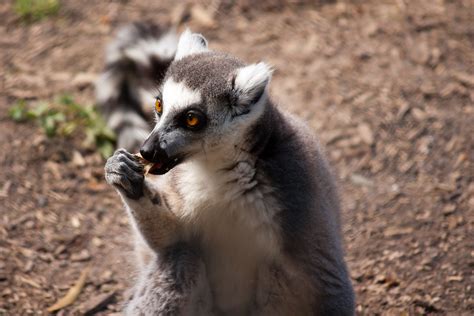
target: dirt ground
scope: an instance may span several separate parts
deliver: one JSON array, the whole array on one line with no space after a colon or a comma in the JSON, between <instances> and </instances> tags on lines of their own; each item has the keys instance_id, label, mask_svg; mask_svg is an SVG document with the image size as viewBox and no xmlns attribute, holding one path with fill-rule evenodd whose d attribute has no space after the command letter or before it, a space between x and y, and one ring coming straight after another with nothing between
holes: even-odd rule
<instances>
[{"instance_id":1,"label":"dirt ground","mask_svg":"<svg viewBox=\"0 0 474 316\"><path fill-rule=\"evenodd\" d=\"M17 100L50 100L66 91L85 104L94 103L93 80L103 65L104 48L118 26L137 20L152 20L158 23L184 22L194 30L205 34L212 48L229 52L249 62L265 60L275 67L271 91L275 102L306 119L318 134L340 179L347 258L357 296L357 313L363 315L474 314L473 278L474 262L474 1L437 0L331 1L264 1L254 6L251 1L211 1L207 6L166 1L81 1L63 0L58 15L30 24L24 23L13 13L10 1L0 3L0 305L0 315L48 314L45 309L66 293L85 269L91 268L84 289L73 305L60 311L61 315L119 313L128 285L134 276L131 261L127 219L116 194L103 180L103 160L97 153L82 148L80 140L48 139L33 123L17 124L8 117L7 110Z\"/></svg>"}]
</instances>

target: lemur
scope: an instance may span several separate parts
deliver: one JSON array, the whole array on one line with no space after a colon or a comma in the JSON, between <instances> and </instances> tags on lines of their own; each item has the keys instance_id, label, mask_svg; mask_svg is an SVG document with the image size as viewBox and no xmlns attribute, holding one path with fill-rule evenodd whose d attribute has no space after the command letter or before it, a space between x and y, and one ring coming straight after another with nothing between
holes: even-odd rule
<instances>
[{"instance_id":1,"label":"lemur","mask_svg":"<svg viewBox=\"0 0 474 316\"><path fill-rule=\"evenodd\" d=\"M187 31L180 36L171 60L161 64L165 69L156 74L159 84L155 105L156 124L140 148L141 157L154 164L148 174L144 175L144 166L137 157L125 149L119 149L105 164L106 181L117 190L124 203L134 233L139 275L125 310L126 315L354 315L354 294L344 258L340 228L338 195L333 175L313 133L302 121L275 105L267 91L273 71L265 62L247 64L227 54L210 50L204 36ZM122 121L129 122L136 119L135 101L123 99L122 111L131 111ZM113 95L135 95L134 85L115 85ZM138 51L129 56L129 64L148 64ZM128 49L149 49L136 43L146 43L146 39L136 38ZM131 76L136 76L141 69L134 67ZM157 43L167 34L158 33Z\"/></svg>"},{"instance_id":2,"label":"lemur","mask_svg":"<svg viewBox=\"0 0 474 316\"><path fill-rule=\"evenodd\" d=\"M157 86L161 83L166 71L173 59L177 48L178 37L174 29L147 22L137 22L121 28L113 41L108 45L106 53L105 68L96 83L96 96L99 107L107 120L107 124L117 135L117 144L119 148L125 148L133 151L138 149L151 130L149 113L143 108L143 104L151 102L154 98L153 93Z\"/></svg>"}]
</instances>

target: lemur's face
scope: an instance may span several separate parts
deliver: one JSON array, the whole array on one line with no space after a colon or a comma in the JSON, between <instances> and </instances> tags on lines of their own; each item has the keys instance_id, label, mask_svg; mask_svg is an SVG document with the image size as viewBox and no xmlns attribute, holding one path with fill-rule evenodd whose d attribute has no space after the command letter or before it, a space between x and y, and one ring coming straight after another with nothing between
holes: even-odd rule
<instances>
[{"instance_id":1,"label":"lemur's face","mask_svg":"<svg viewBox=\"0 0 474 316\"><path fill-rule=\"evenodd\" d=\"M211 161L226 160L233 161L234 147L245 146L245 135L263 113L266 102L266 87L270 79L271 71L268 66L262 63L246 66L240 61L227 55L208 51L206 41L202 36L185 32L180 39L175 60L169 68L156 100L155 107L157 124L143 145L141 151L142 156L155 164L150 172L156 174L164 174L186 159L202 159Z\"/></svg>"}]
</instances>

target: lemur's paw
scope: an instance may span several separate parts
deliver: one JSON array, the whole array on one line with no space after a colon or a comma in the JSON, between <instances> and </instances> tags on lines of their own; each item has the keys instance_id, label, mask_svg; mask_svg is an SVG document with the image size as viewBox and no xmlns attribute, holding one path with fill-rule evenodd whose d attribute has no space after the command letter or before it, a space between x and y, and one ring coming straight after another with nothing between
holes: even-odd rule
<instances>
[{"instance_id":1,"label":"lemur's paw","mask_svg":"<svg viewBox=\"0 0 474 316\"><path fill-rule=\"evenodd\" d=\"M144 195L143 191L144 183L144 173L143 166L135 160L132 154L131 154L124 149L118 149L113 156L108 159L105 166L105 177L107 182L115 187L123 193L127 197L134 200L138 199Z\"/></svg>"}]
</instances>

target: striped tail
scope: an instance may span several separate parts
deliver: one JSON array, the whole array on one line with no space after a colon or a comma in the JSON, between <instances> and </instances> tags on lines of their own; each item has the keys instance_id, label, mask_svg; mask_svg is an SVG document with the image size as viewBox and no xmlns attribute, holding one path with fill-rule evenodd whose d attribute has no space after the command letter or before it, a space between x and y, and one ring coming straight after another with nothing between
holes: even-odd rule
<instances>
[{"instance_id":1,"label":"striped tail","mask_svg":"<svg viewBox=\"0 0 474 316\"><path fill-rule=\"evenodd\" d=\"M144 109L143 104L151 104L153 97L152 92L162 81L167 69L174 57L176 50L178 38L174 30L167 29L151 23L133 23L120 29L116 37L109 45L106 52L106 65L96 84L96 96L98 105L105 117L108 125L117 135L117 146L133 152L138 150L151 129L149 122L151 118Z\"/></svg>"}]
</instances>

